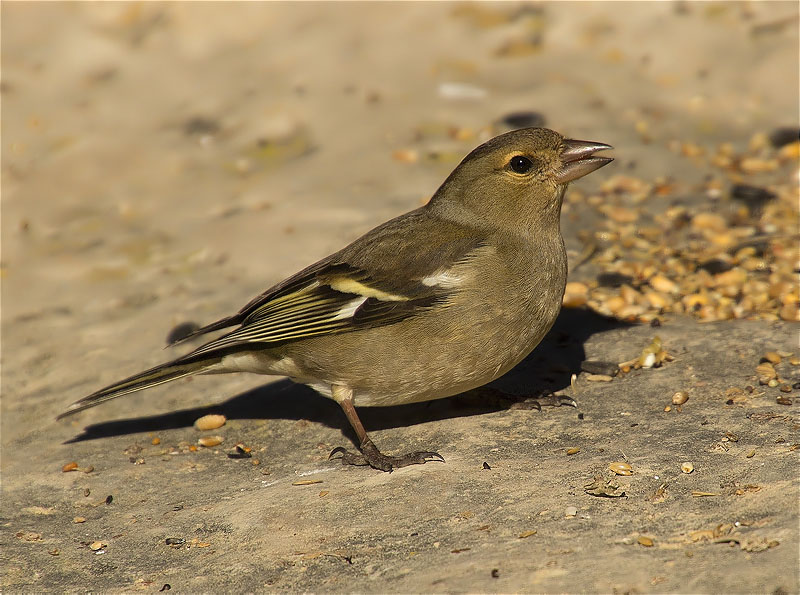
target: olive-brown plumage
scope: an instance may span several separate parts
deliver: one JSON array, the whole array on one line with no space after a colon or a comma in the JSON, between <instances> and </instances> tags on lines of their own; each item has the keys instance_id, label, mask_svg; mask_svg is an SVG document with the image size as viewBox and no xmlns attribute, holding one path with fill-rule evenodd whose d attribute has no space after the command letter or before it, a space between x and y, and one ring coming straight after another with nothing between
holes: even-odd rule
<instances>
[{"instance_id":1,"label":"olive-brown plumage","mask_svg":"<svg viewBox=\"0 0 800 595\"><path fill-rule=\"evenodd\" d=\"M613 159L594 156L594 152L610 148L605 144L568 140L548 129L532 128L510 132L491 139L468 154L425 206L386 222L340 250L261 294L236 314L200 329L190 336L236 326L234 330L177 359L97 391L71 405L62 417L113 398L192 374L243 372L286 376L310 386L341 404L360 441L361 455L342 451L344 461L386 470L439 457L435 452L421 452L395 457L384 455L375 447L360 422L354 407L395 405L450 396L485 384L504 374L534 349L554 323L559 311L567 276L567 261L559 223L563 194L569 182L609 163Z\"/></svg>"}]
</instances>

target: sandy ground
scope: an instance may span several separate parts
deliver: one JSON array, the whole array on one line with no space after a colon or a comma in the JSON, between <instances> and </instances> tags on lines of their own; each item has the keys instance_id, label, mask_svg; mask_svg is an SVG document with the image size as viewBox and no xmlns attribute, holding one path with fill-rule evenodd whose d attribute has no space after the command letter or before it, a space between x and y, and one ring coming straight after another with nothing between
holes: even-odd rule
<instances>
[{"instance_id":1,"label":"sandy ground","mask_svg":"<svg viewBox=\"0 0 800 595\"><path fill-rule=\"evenodd\" d=\"M2 3L2 591L551 592L798 592L798 389L787 394L759 385L755 368L766 351L798 353L797 322L736 321L701 324L688 317L666 316L660 329L609 320L584 309L566 309L546 342L501 384L523 394L545 386L577 398L579 409L531 410L467 396L412 406L363 412L377 445L390 453L420 448L440 451L447 461L385 473L328 462L327 453L354 438L336 405L284 380L245 376L192 379L109 403L60 423L54 419L69 403L101 386L168 358L162 347L169 329L186 320L204 323L229 314L262 290L387 219L424 202L466 151L504 127L497 122L511 112L533 111L564 135L612 143L618 161L574 185L587 195L620 171L644 180L672 179L677 197L702 208L709 198L692 189L712 172L671 148L676 140L710 148L724 142L743 150L755 134L798 124L798 9L796 3L316 4ZM569 381L585 359L619 362L635 358L657 333L675 359L660 368L634 371L611 382ZM208 411L227 414L220 447L197 449L193 420ZM581 250L580 231L602 224L571 203L563 229L573 262ZM796 162L745 182L796 183ZM585 487L596 477L617 483L616 498L591 495ZM800 377L785 356L777 371L792 386ZM630 463L634 475L615 477L607 468L614 461ZM681 410L663 411L679 389L690 395ZM252 458L229 458L237 441L252 449ZM589 265L574 274L579 280L597 272ZM61 472L72 460L84 471Z\"/></svg>"}]
</instances>

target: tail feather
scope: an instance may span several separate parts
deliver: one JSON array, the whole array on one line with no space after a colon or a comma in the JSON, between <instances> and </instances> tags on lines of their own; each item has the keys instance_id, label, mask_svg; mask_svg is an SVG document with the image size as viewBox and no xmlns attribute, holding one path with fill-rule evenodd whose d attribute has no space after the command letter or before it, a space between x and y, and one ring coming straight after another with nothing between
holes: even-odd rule
<instances>
[{"instance_id":1,"label":"tail feather","mask_svg":"<svg viewBox=\"0 0 800 595\"><path fill-rule=\"evenodd\" d=\"M62 413L56 419L60 419L115 398L162 384L184 377L199 373L221 360L219 356L199 358L184 357L152 368L101 389L73 403Z\"/></svg>"}]
</instances>

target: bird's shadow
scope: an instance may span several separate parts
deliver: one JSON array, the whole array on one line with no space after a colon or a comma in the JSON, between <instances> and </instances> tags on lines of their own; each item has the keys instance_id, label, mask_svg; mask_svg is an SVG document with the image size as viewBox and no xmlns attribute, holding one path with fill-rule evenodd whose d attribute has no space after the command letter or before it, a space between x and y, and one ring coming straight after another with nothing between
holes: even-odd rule
<instances>
[{"instance_id":1,"label":"bird's shadow","mask_svg":"<svg viewBox=\"0 0 800 595\"><path fill-rule=\"evenodd\" d=\"M87 426L82 433L65 442L72 443L107 437L188 427L199 417L211 413L222 413L229 419L260 419L307 420L340 430L352 440L354 435L345 417L336 403L319 395L308 387L284 379L246 391L219 404L188 409L157 415L104 422ZM631 325L615 319L605 317L589 310L564 308L546 337L529 356L503 377L489 385L509 395L534 395L563 389L570 384L571 374L579 372L581 363L585 358L584 344L593 334ZM398 406L359 408L359 415L368 431L406 426L428 421L484 414L508 408L514 399L471 399L468 393L444 399Z\"/></svg>"}]
</instances>

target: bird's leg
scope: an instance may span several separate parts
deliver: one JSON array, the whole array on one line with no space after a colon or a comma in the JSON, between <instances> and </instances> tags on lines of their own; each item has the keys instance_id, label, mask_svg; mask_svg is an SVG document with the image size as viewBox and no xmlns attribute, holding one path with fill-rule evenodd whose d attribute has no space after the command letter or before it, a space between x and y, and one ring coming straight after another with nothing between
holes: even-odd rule
<instances>
[{"instance_id":1,"label":"bird's leg","mask_svg":"<svg viewBox=\"0 0 800 595\"><path fill-rule=\"evenodd\" d=\"M331 452L330 457L340 454L343 464L363 466L367 465L383 471L390 472L394 469L415 464L423 464L429 460L445 460L438 453L429 451L419 451L396 457L385 455L380 452L369 437L355 410L353 399L352 390L340 385L332 385L332 396L340 405L357 436L360 444L361 453L353 453L341 447L337 447Z\"/></svg>"}]
</instances>

